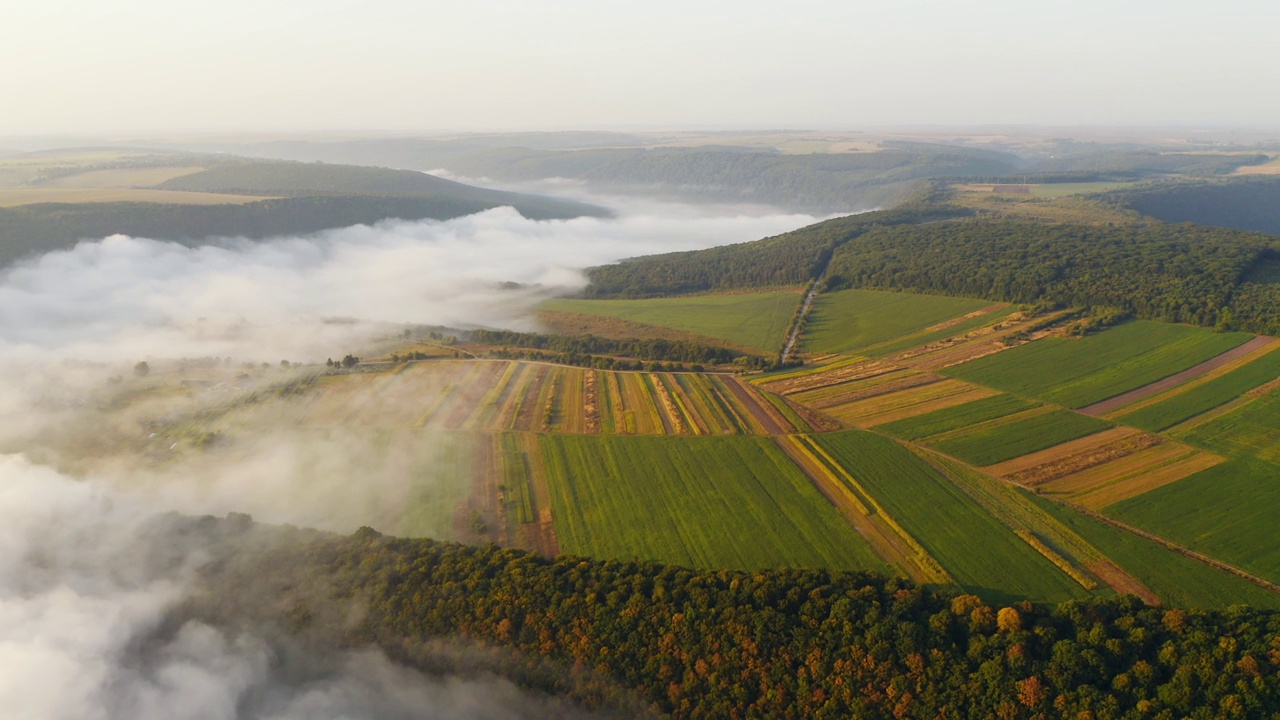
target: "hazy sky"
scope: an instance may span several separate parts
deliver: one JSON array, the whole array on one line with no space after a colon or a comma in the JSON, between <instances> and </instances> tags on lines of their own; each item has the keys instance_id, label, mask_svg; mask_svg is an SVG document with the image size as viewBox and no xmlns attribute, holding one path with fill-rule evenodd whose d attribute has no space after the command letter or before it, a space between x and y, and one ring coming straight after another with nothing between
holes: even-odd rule
<instances>
[{"instance_id":1,"label":"hazy sky","mask_svg":"<svg viewBox=\"0 0 1280 720\"><path fill-rule=\"evenodd\" d=\"M94 131L587 128L729 126L738 127L851 128L889 124L1187 124L1280 126L1280 63L1273 36L1280 24L1280 3L1264 0L1078 0L1070 4L1003 0L777 0L604 2L580 0L364 0L221 0L201 3L166 0L47 0L36 2L9 1L0 20L0 135Z\"/></svg>"}]
</instances>

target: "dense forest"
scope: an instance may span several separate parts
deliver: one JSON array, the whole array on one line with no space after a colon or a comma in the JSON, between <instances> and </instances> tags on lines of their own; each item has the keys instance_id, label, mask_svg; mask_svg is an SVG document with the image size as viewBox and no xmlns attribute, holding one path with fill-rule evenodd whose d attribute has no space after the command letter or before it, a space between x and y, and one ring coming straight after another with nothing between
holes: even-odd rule
<instances>
[{"instance_id":1,"label":"dense forest","mask_svg":"<svg viewBox=\"0 0 1280 720\"><path fill-rule=\"evenodd\" d=\"M1119 308L1141 318L1265 332L1280 331L1274 324L1275 286L1256 284L1247 295L1238 293L1244 280L1280 247L1280 242L1263 235L1187 224L1155 224L1108 227L1060 225L985 219L972 219L937 224L879 228L841 246L833 256L827 280L828 288L853 287L886 289L965 296L1026 303L1045 300L1064 306L1102 306Z\"/></svg>"},{"instance_id":2,"label":"dense forest","mask_svg":"<svg viewBox=\"0 0 1280 720\"><path fill-rule=\"evenodd\" d=\"M757 241L694 251L671 253L631 259L617 264L593 268L588 271L589 285L584 292L587 297L617 297L638 298L715 290L802 284L819 276L836 247L879 225L927 222L954 217L965 212L954 208L911 203L893 210L872 212L829 220L778 236Z\"/></svg>"},{"instance_id":3,"label":"dense forest","mask_svg":"<svg viewBox=\"0 0 1280 720\"><path fill-rule=\"evenodd\" d=\"M1216 182L1180 183L1166 183L1129 190L1105 194L1106 201L1167 222L1189 222L1280 235L1280 177L1235 178Z\"/></svg>"},{"instance_id":4,"label":"dense forest","mask_svg":"<svg viewBox=\"0 0 1280 720\"><path fill-rule=\"evenodd\" d=\"M312 642L349 647L377 644L397 659L429 671L446 669L422 649L445 639L493 652L508 651L522 684L571 697L585 705L611 707L635 696L652 711L680 718L1119 718L1269 717L1280 711L1280 614L1243 608L1221 613L1147 607L1131 596L1041 608L1028 603L996 608L971 595L952 596L867 574L793 569L707 572L652 564L563 557L551 560L521 551L384 537L367 528L347 537L253 525L245 519L168 519L182 527L183 542L219 544L225 554L203 569L203 593L186 604L184 613L218 624L251 623Z\"/></svg>"}]
</instances>

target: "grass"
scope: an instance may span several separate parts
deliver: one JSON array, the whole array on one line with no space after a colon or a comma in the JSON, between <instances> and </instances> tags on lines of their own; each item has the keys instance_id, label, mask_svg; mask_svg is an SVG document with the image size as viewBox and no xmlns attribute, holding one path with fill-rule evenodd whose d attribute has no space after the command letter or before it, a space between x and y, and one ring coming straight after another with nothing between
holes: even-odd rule
<instances>
[{"instance_id":1,"label":"grass","mask_svg":"<svg viewBox=\"0 0 1280 720\"><path fill-rule=\"evenodd\" d=\"M818 443L847 469L897 523L907 530L943 567L965 591L976 593L996 603L1025 598L1054 602L1084 596L1082 588L932 466L889 438L865 432L852 431L814 436Z\"/></svg>"},{"instance_id":2,"label":"grass","mask_svg":"<svg viewBox=\"0 0 1280 720\"><path fill-rule=\"evenodd\" d=\"M1028 493L1028 497L1048 513L1073 530L1153 591L1168 604L1178 607L1220 609L1235 604L1247 604L1262 608L1280 609L1280 594L1273 593L1242 579L1170 550L1154 542Z\"/></svg>"},{"instance_id":3,"label":"grass","mask_svg":"<svg viewBox=\"0 0 1280 720\"><path fill-rule=\"evenodd\" d=\"M1202 328L1144 321L1132 321L1080 339L1046 338L944 370L944 374L1021 395L1034 397L1073 408L1082 407L1142 386L1200 363L1246 342L1251 336L1244 333L1218 333Z\"/></svg>"},{"instance_id":4,"label":"grass","mask_svg":"<svg viewBox=\"0 0 1280 720\"><path fill-rule=\"evenodd\" d=\"M726 341L736 345L768 353L776 352L782 345L787 327L800 301L800 294L796 291L690 296L633 300L605 300L553 299L538 305L541 310L613 317L628 321L666 327Z\"/></svg>"},{"instance_id":5,"label":"grass","mask_svg":"<svg viewBox=\"0 0 1280 720\"><path fill-rule=\"evenodd\" d=\"M205 167L193 166L146 166L141 167L94 170L49 181L48 186L62 188L125 188L154 186L174 178L202 171Z\"/></svg>"},{"instance_id":6,"label":"grass","mask_svg":"<svg viewBox=\"0 0 1280 720\"><path fill-rule=\"evenodd\" d=\"M702 438L544 436L540 439L552 495L552 511L562 551L601 558L652 560L692 567L748 569L783 566L886 571L883 563L796 466L769 439L748 437Z\"/></svg>"},{"instance_id":7,"label":"grass","mask_svg":"<svg viewBox=\"0 0 1280 720\"><path fill-rule=\"evenodd\" d=\"M1250 390L1280 377L1280 352L1273 351L1237 369L1161 401L1118 417L1122 423L1154 431L1161 431L1227 403Z\"/></svg>"},{"instance_id":8,"label":"grass","mask_svg":"<svg viewBox=\"0 0 1280 720\"><path fill-rule=\"evenodd\" d=\"M915 440L966 427L1029 409L1036 404L1012 395L1002 394L939 410L915 417L880 425L876 430L908 440Z\"/></svg>"},{"instance_id":9,"label":"grass","mask_svg":"<svg viewBox=\"0 0 1280 720\"><path fill-rule=\"evenodd\" d=\"M820 295L809 319L804 340L804 350L810 352L851 354L921 331L940 323L992 305L991 301L905 293L853 289Z\"/></svg>"},{"instance_id":10,"label":"grass","mask_svg":"<svg viewBox=\"0 0 1280 720\"><path fill-rule=\"evenodd\" d=\"M949 338L961 336L971 331L997 323L1009 317L1014 312L1014 308L1007 308L965 319L948 327L928 332L912 334L887 344L880 344L874 347L872 355L883 356L925 345Z\"/></svg>"},{"instance_id":11,"label":"grass","mask_svg":"<svg viewBox=\"0 0 1280 720\"><path fill-rule=\"evenodd\" d=\"M977 429L972 432L952 436L933 445L938 450L978 466L991 465L1025 455L1113 427L1110 422L1063 410L1055 410L1015 422Z\"/></svg>"},{"instance_id":12,"label":"grass","mask_svg":"<svg viewBox=\"0 0 1280 720\"><path fill-rule=\"evenodd\" d=\"M1276 509L1280 507L1280 467L1251 458L1227 462L1139 496L1107 507L1106 514L1276 582L1280 582L1280 544L1276 544Z\"/></svg>"},{"instance_id":13,"label":"grass","mask_svg":"<svg viewBox=\"0 0 1280 720\"><path fill-rule=\"evenodd\" d=\"M1181 435L1181 439L1234 457L1253 457L1273 462L1280 463L1280 393L1272 393L1208 421Z\"/></svg>"}]
</instances>

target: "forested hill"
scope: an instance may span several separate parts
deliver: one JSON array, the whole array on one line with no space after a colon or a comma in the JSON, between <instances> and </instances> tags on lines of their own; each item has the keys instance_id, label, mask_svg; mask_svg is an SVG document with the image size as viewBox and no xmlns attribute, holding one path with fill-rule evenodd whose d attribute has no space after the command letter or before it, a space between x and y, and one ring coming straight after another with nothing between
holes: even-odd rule
<instances>
[{"instance_id":1,"label":"forested hill","mask_svg":"<svg viewBox=\"0 0 1280 720\"><path fill-rule=\"evenodd\" d=\"M1280 240L1262 234L1188 224L1140 223L1109 225L1080 225L1022 221L989 216L936 221L957 214L944 206L915 205L897 210L836 219L760 241L702 251L640 258L590 270L587 296L640 296L806 282L817 275L831 258L825 288L857 287L941 294L1028 303L1043 301L1066 306L1107 306L1145 319L1181 322L1266 333L1280 333L1280 284L1274 283L1280 263Z\"/></svg>"},{"instance_id":2,"label":"forested hill","mask_svg":"<svg viewBox=\"0 0 1280 720\"><path fill-rule=\"evenodd\" d=\"M416 172L364 167L219 159L212 167L159 184L154 188L164 190L262 196L263 200L238 204L183 204L164 202L55 202L0 208L0 267L31 255L67 248L84 239L95 239L118 233L197 245L218 237L243 237L252 239L302 234L387 220L445 220L508 205L527 217L538 220L609 215L605 208L562 199L503 192L474 187Z\"/></svg>"},{"instance_id":3,"label":"forested hill","mask_svg":"<svg viewBox=\"0 0 1280 720\"><path fill-rule=\"evenodd\" d=\"M451 670L429 651L434 640L488 647L484 653L458 651L454 658L509 654L515 679L533 688L569 695L584 705L616 708L629 697L672 718L1092 718L1269 717L1280 710L1280 614L1240 608L1218 613L1144 606L1131 596L1105 601L1071 602L1055 608L988 605L975 596L949 596L867 574L800 570L698 571L637 562L597 561L573 557L549 560L520 551L388 538L368 529L343 537L208 518L176 521L184 543L214 545L221 554L203 569L203 590L182 607L185 614L214 624L287 635L311 643L311 652L376 643L393 657L431 672Z\"/></svg>"},{"instance_id":4,"label":"forested hill","mask_svg":"<svg viewBox=\"0 0 1280 720\"><path fill-rule=\"evenodd\" d=\"M617 264L597 267L588 271L589 284L584 293L589 297L649 297L706 291L801 284L813 279L821 273L836 247L877 226L942 220L966 214L958 208L912 203L893 210L871 212L828 220L792 232L762 240L695 251L678 252L630 259Z\"/></svg>"},{"instance_id":5,"label":"forested hill","mask_svg":"<svg viewBox=\"0 0 1280 720\"><path fill-rule=\"evenodd\" d=\"M1280 177L1259 177L1234 179L1212 182L1162 184L1138 189L1108 193L1105 200L1120 206L1169 222L1189 222L1280 235Z\"/></svg>"}]
</instances>

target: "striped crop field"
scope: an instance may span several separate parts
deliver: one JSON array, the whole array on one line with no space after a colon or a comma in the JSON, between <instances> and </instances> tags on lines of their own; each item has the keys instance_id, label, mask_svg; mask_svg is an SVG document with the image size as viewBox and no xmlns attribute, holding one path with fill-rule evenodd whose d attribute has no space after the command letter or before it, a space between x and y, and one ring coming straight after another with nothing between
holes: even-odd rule
<instances>
[{"instance_id":1,"label":"striped crop field","mask_svg":"<svg viewBox=\"0 0 1280 720\"><path fill-rule=\"evenodd\" d=\"M1161 443L1163 438L1132 428L1114 427L987 467L986 471L1006 480L1029 486L1036 486L1066 475L1124 457Z\"/></svg>"},{"instance_id":2,"label":"striped crop field","mask_svg":"<svg viewBox=\"0 0 1280 720\"><path fill-rule=\"evenodd\" d=\"M861 358L851 358L820 367L778 375L765 375L753 381L757 385L770 392L786 396L799 396L809 393L875 379L894 372L909 372L904 368L884 361Z\"/></svg>"},{"instance_id":3,"label":"striped crop field","mask_svg":"<svg viewBox=\"0 0 1280 720\"><path fill-rule=\"evenodd\" d=\"M1153 431L1162 431L1196 416L1222 406L1249 391L1280 378L1280 352L1271 349L1253 361L1207 381L1163 398L1159 401L1120 415L1117 419L1121 422Z\"/></svg>"},{"instance_id":4,"label":"striped crop field","mask_svg":"<svg viewBox=\"0 0 1280 720\"><path fill-rule=\"evenodd\" d=\"M993 465L1108 429L1112 426L1109 422L1064 410L1051 410L1015 422L990 426L980 426L972 431L946 435L946 439L927 444L940 451L979 466Z\"/></svg>"},{"instance_id":5,"label":"striped crop field","mask_svg":"<svg viewBox=\"0 0 1280 720\"><path fill-rule=\"evenodd\" d=\"M1170 605L1189 608L1224 609L1233 604L1244 603L1260 608L1280 609L1280 594L1269 591L1243 579L1178 553L1142 536L1128 532L1043 498L1028 495L1030 500L1090 543Z\"/></svg>"},{"instance_id":6,"label":"striped crop field","mask_svg":"<svg viewBox=\"0 0 1280 720\"><path fill-rule=\"evenodd\" d=\"M685 331L765 353L776 352L782 345L791 319L801 300L801 293L797 291L690 296L631 300L552 299L539 305L540 309L558 312L615 317L623 320Z\"/></svg>"},{"instance_id":7,"label":"striped crop field","mask_svg":"<svg viewBox=\"0 0 1280 720\"><path fill-rule=\"evenodd\" d=\"M518 361L438 360L404 364L394 371L357 373L319 378L292 406L294 416L282 417L282 422L310 427L357 425L376 427L424 427L492 433L509 431L577 434L774 435L808 431L812 427L793 408L735 376L716 374L615 372Z\"/></svg>"},{"instance_id":8,"label":"striped crop field","mask_svg":"<svg viewBox=\"0 0 1280 720\"><path fill-rule=\"evenodd\" d=\"M946 375L1024 396L1034 397L1071 408L1082 407L1148 384L1210 359L1247 341L1253 336L1243 333L1216 333L1209 329L1144 321L1131 321L1083 338L1046 338L943 370Z\"/></svg>"},{"instance_id":9,"label":"striped crop field","mask_svg":"<svg viewBox=\"0 0 1280 720\"><path fill-rule=\"evenodd\" d=\"M940 471L891 439L858 430L815 436L816 443L854 477L889 515L925 548L962 589L994 600L1014 598L1059 599L1079 596L1082 589L1078 583L991 514Z\"/></svg>"},{"instance_id":10,"label":"striped crop field","mask_svg":"<svg viewBox=\"0 0 1280 720\"><path fill-rule=\"evenodd\" d=\"M1174 434L1191 443L1231 456L1254 457L1273 462L1280 462L1280 392L1272 392L1193 428L1186 432Z\"/></svg>"},{"instance_id":11,"label":"striped crop field","mask_svg":"<svg viewBox=\"0 0 1280 720\"><path fill-rule=\"evenodd\" d=\"M842 404L823 407L825 413L850 425L861 427L870 427L936 411L993 395L996 391L955 380L938 378L937 381Z\"/></svg>"},{"instance_id":12,"label":"striped crop field","mask_svg":"<svg viewBox=\"0 0 1280 720\"><path fill-rule=\"evenodd\" d=\"M779 447L812 480L815 485L869 543L875 552L884 563L918 582L939 585L951 585L953 580L916 540L891 517L887 514L871 494L830 455L810 437L797 435L779 437L775 439Z\"/></svg>"},{"instance_id":13,"label":"striped crop field","mask_svg":"<svg viewBox=\"0 0 1280 720\"><path fill-rule=\"evenodd\" d=\"M1012 395L997 394L909 418L886 423L878 427L879 431L908 440L917 440L996 419L1035 407L1034 403Z\"/></svg>"},{"instance_id":14,"label":"striped crop field","mask_svg":"<svg viewBox=\"0 0 1280 720\"><path fill-rule=\"evenodd\" d=\"M929 328L993 306L989 301L931 295L852 289L819 295L806 329L803 346L808 352L850 354L859 353L916 333L927 333Z\"/></svg>"},{"instance_id":15,"label":"striped crop field","mask_svg":"<svg viewBox=\"0 0 1280 720\"><path fill-rule=\"evenodd\" d=\"M1280 506L1280 467L1253 459L1241 459L1222 463L1180 480L1106 507L1106 514L1128 523L1276 582L1280 582L1280 544L1276 543L1276 508Z\"/></svg>"},{"instance_id":16,"label":"striped crop field","mask_svg":"<svg viewBox=\"0 0 1280 720\"><path fill-rule=\"evenodd\" d=\"M642 559L700 568L729 568L800 567L884 570L884 564L839 512L770 439L755 437L695 437L685 438L543 435L540 439L559 544L565 552L600 558Z\"/></svg>"}]
</instances>

